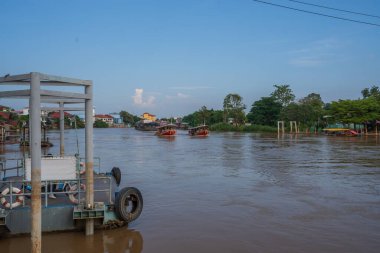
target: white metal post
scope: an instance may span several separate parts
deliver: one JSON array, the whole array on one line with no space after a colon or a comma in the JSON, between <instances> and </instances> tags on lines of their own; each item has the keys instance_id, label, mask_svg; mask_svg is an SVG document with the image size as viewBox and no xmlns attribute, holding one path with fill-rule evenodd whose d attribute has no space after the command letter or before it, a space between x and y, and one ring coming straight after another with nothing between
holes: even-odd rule
<instances>
[{"instance_id":1,"label":"white metal post","mask_svg":"<svg viewBox=\"0 0 380 253\"><path fill-rule=\"evenodd\" d=\"M29 121L29 128L30 142L29 144L31 156L31 184L32 188L31 201L31 253L37 253L41 252L41 121L40 88L40 78L39 73L32 72L31 75L30 96Z\"/></svg>"},{"instance_id":2,"label":"white metal post","mask_svg":"<svg viewBox=\"0 0 380 253\"><path fill-rule=\"evenodd\" d=\"M86 171L86 208L93 208L94 204L94 191L93 168L93 89L92 85L90 85L85 87L85 92L88 97L85 101L85 144L86 142L85 149L85 153L86 165L85 163ZM86 235L92 235L94 232L94 219L86 219Z\"/></svg>"}]
</instances>

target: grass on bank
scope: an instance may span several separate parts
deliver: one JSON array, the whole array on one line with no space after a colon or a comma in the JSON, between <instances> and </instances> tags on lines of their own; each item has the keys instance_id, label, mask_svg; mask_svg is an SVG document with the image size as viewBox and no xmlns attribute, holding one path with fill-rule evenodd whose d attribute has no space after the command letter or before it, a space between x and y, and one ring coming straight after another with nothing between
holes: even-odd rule
<instances>
[{"instance_id":1,"label":"grass on bank","mask_svg":"<svg viewBox=\"0 0 380 253\"><path fill-rule=\"evenodd\" d=\"M239 126L235 126L230 124L224 123L216 123L218 124L211 125L210 128L211 131L222 132L230 132L228 131L237 132L277 132L277 128L275 127L268 126L256 125L244 126L246 125Z\"/></svg>"}]
</instances>

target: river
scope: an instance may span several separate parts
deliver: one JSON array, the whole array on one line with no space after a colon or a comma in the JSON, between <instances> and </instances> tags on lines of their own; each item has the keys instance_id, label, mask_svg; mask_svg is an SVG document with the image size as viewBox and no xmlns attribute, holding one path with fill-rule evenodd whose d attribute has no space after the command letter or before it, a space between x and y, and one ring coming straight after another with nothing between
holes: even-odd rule
<instances>
[{"instance_id":1,"label":"river","mask_svg":"<svg viewBox=\"0 0 380 253\"><path fill-rule=\"evenodd\" d=\"M269 134L245 133L213 133L207 138L196 138L187 136L185 131L179 131L176 137L168 139L154 136L152 132L142 132L131 129L94 129L94 155L101 157L102 170L109 170L114 166L120 167L123 173L122 186L134 186L141 190L144 200L144 207L142 215L127 227L111 230L97 230L93 236L86 237L83 232L45 233L42 238L42 252L88 253L101 252L128 252L132 253L163 252L199 253L208 252L378 252L380 247L380 137L340 137L305 135L288 135L280 136ZM30 236L0 239L1 252L30 252ZM77 152L77 135L80 153L84 155L84 130L65 130L65 153L72 154ZM2 146L0 154L10 158L21 157L21 152L17 144ZM51 131L47 135L55 145L46 152L59 154L59 132Z\"/></svg>"}]
</instances>

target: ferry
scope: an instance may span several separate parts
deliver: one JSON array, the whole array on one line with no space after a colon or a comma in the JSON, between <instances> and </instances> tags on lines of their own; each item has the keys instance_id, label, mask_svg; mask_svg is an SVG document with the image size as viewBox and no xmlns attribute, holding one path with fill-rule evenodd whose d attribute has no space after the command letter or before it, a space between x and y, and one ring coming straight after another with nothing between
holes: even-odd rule
<instances>
[{"instance_id":1,"label":"ferry","mask_svg":"<svg viewBox=\"0 0 380 253\"><path fill-rule=\"evenodd\" d=\"M145 120L144 121L140 121L136 123L135 128L136 130L143 131L156 131L159 126L159 123L153 121L149 121Z\"/></svg>"},{"instance_id":2,"label":"ferry","mask_svg":"<svg viewBox=\"0 0 380 253\"><path fill-rule=\"evenodd\" d=\"M165 125L158 127L157 128L156 135L159 136L175 136L176 134L176 125L172 124L167 124L169 125Z\"/></svg>"},{"instance_id":3,"label":"ferry","mask_svg":"<svg viewBox=\"0 0 380 253\"><path fill-rule=\"evenodd\" d=\"M189 135L192 136L197 136L204 137L209 135L209 127L206 125L202 125L200 126L194 127L189 129L188 132Z\"/></svg>"},{"instance_id":4,"label":"ferry","mask_svg":"<svg viewBox=\"0 0 380 253\"><path fill-rule=\"evenodd\" d=\"M0 157L0 237L4 235L31 234L33 252L39 252L41 248L41 238L42 232L64 231L83 229L86 235L92 235L95 228L112 228L124 225L135 220L140 216L143 206L142 194L137 188L128 186L120 189L121 175L120 169L116 167L107 172L100 168L100 162L93 157L93 90L92 81L49 75L37 72L33 72L25 74L0 77L0 84L11 86L28 84L31 89L0 91L0 98L25 98L29 100L30 109L29 114L30 144L23 157L11 159ZM85 111L85 153L83 157L78 154L70 155L64 153L64 111ZM59 154L43 156L41 150L41 103L59 106L43 107L43 110L60 111L60 149ZM83 87L84 93L42 89L50 86L61 87ZM65 104L78 104L78 107L65 107Z\"/></svg>"}]
</instances>

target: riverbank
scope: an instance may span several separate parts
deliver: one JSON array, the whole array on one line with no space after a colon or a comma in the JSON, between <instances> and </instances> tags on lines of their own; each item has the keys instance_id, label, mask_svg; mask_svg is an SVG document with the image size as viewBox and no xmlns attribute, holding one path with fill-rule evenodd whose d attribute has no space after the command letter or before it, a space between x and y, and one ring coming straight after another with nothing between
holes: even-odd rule
<instances>
[{"instance_id":1,"label":"riverbank","mask_svg":"<svg viewBox=\"0 0 380 253\"><path fill-rule=\"evenodd\" d=\"M259 125L249 125L235 126L230 124L222 123L218 123L210 126L210 130L214 132L236 132L257 133L277 133L278 129L275 127ZM306 129L301 129L298 134L320 134L322 133L321 128L318 132L310 131L309 129L305 130ZM366 133L362 133L359 135L366 136L379 136L380 134L375 132L368 132ZM285 132L288 133L290 132L290 129L285 129Z\"/></svg>"},{"instance_id":2,"label":"riverbank","mask_svg":"<svg viewBox=\"0 0 380 253\"><path fill-rule=\"evenodd\" d=\"M218 123L210 126L210 130L216 132L262 132L273 133L277 132L277 128L268 126L256 125L248 125L250 126L245 125L239 126L235 126L230 124L222 123Z\"/></svg>"}]
</instances>

